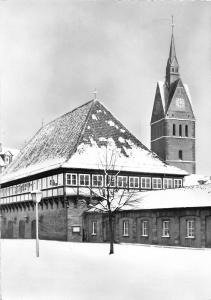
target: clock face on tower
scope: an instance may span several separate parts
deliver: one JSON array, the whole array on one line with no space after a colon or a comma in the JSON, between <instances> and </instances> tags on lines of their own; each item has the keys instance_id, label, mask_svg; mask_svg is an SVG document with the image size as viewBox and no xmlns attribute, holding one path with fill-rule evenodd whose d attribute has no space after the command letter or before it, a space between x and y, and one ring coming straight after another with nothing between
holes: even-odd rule
<instances>
[{"instance_id":1,"label":"clock face on tower","mask_svg":"<svg viewBox=\"0 0 211 300\"><path fill-rule=\"evenodd\" d=\"M185 107L185 103L184 99L180 97L181 98L176 98L176 106L180 109L184 109Z\"/></svg>"}]
</instances>

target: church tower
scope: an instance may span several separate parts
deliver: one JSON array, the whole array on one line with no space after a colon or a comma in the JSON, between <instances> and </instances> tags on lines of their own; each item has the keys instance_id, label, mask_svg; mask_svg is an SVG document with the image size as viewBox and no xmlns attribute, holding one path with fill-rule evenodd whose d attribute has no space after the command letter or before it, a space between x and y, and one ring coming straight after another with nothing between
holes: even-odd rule
<instances>
[{"instance_id":1,"label":"church tower","mask_svg":"<svg viewBox=\"0 0 211 300\"><path fill-rule=\"evenodd\" d=\"M166 69L165 82L158 82L157 84L151 120L151 150L153 151L162 159L167 163L185 170L191 174L196 172L195 153L195 119L192 107L190 94L187 85L182 82L179 71L179 64L176 55L173 27L174 26L172 21L172 30L170 48Z\"/></svg>"}]
</instances>

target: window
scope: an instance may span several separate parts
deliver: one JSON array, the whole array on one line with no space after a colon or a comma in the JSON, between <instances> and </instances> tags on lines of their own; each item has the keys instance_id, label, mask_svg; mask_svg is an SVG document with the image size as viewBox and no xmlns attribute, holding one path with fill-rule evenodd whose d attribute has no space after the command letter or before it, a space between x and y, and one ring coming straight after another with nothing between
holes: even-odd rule
<instances>
[{"instance_id":1,"label":"window","mask_svg":"<svg viewBox=\"0 0 211 300\"><path fill-rule=\"evenodd\" d=\"M103 176L101 175L92 175L92 183L93 187L102 187L103 185Z\"/></svg>"},{"instance_id":2,"label":"window","mask_svg":"<svg viewBox=\"0 0 211 300\"><path fill-rule=\"evenodd\" d=\"M183 158L183 154L182 150L179 150L178 155L180 160L184 159Z\"/></svg>"},{"instance_id":3,"label":"window","mask_svg":"<svg viewBox=\"0 0 211 300\"><path fill-rule=\"evenodd\" d=\"M77 174L69 173L67 173L66 176L66 184L69 185L76 186L77 184Z\"/></svg>"},{"instance_id":4,"label":"window","mask_svg":"<svg viewBox=\"0 0 211 300\"><path fill-rule=\"evenodd\" d=\"M161 178L152 178L152 188L155 189L162 189L162 182Z\"/></svg>"},{"instance_id":5,"label":"window","mask_svg":"<svg viewBox=\"0 0 211 300\"><path fill-rule=\"evenodd\" d=\"M174 187L177 188L183 187L182 186L182 179L174 179Z\"/></svg>"},{"instance_id":6,"label":"window","mask_svg":"<svg viewBox=\"0 0 211 300\"><path fill-rule=\"evenodd\" d=\"M141 228L142 236L148 236L149 234L149 222L147 220L143 220L141 224Z\"/></svg>"},{"instance_id":7,"label":"window","mask_svg":"<svg viewBox=\"0 0 211 300\"><path fill-rule=\"evenodd\" d=\"M92 223L92 235L97 235L97 223L98 222L94 221Z\"/></svg>"},{"instance_id":8,"label":"window","mask_svg":"<svg viewBox=\"0 0 211 300\"><path fill-rule=\"evenodd\" d=\"M79 177L80 181L80 185L83 186L89 186L90 184L90 175L86 174L80 174Z\"/></svg>"},{"instance_id":9,"label":"window","mask_svg":"<svg viewBox=\"0 0 211 300\"><path fill-rule=\"evenodd\" d=\"M115 187L116 185L116 176L114 175L108 175L107 178L107 185L110 187Z\"/></svg>"},{"instance_id":10,"label":"window","mask_svg":"<svg viewBox=\"0 0 211 300\"><path fill-rule=\"evenodd\" d=\"M169 237L170 236L169 229L170 221L169 220L165 220L164 222L163 220L162 227L162 237Z\"/></svg>"},{"instance_id":11,"label":"window","mask_svg":"<svg viewBox=\"0 0 211 300\"><path fill-rule=\"evenodd\" d=\"M182 125L180 123L179 128L179 135L181 138L182 134Z\"/></svg>"},{"instance_id":12,"label":"window","mask_svg":"<svg viewBox=\"0 0 211 300\"><path fill-rule=\"evenodd\" d=\"M151 189L151 178L149 177L141 177L141 188L146 189Z\"/></svg>"},{"instance_id":13,"label":"window","mask_svg":"<svg viewBox=\"0 0 211 300\"><path fill-rule=\"evenodd\" d=\"M187 236L185 237L190 238L194 238L195 236L195 221L193 220L187 220L186 225L187 232Z\"/></svg>"},{"instance_id":14,"label":"window","mask_svg":"<svg viewBox=\"0 0 211 300\"><path fill-rule=\"evenodd\" d=\"M118 176L117 179L117 186L120 187L127 187L127 176Z\"/></svg>"},{"instance_id":15,"label":"window","mask_svg":"<svg viewBox=\"0 0 211 300\"><path fill-rule=\"evenodd\" d=\"M129 222L130 221L127 220L123 221L123 236L129 236Z\"/></svg>"},{"instance_id":16,"label":"window","mask_svg":"<svg viewBox=\"0 0 211 300\"><path fill-rule=\"evenodd\" d=\"M173 188L173 179L165 178L163 180L163 187L164 189L168 189Z\"/></svg>"},{"instance_id":17,"label":"window","mask_svg":"<svg viewBox=\"0 0 211 300\"><path fill-rule=\"evenodd\" d=\"M185 136L188 137L188 125L185 125Z\"/></svg>"},{"instance_id":18,"label":"window","mask_svg":"<svg viewBox=\"0 0 211 300\"><path fill-rule=\"evenodd\" d=\"M176 126L177 125L173 124L173 134L175 137L176 133Z\"/></svg>"},{"instance_id":19,"label":"window","mask_svg":"<svg viewBox=\"0 0 211 300\"><path fill-rule=\"evenodd\" d=\"M132 188L139 188L139 177L129 177L129 187Z\"/></svg>"}]
</instances>

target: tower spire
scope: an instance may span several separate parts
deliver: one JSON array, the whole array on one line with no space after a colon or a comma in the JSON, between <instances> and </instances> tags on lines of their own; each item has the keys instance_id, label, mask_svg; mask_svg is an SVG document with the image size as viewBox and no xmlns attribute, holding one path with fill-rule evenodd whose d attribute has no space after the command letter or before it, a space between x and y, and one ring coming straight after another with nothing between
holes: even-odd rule
<instances>
[{"instance_id":1,"label":"tower spire","mask_svg":"<svg viewBox=\"0 0 211 300\"><path fill-rule=\"evenodd\" d=\"M174 36L174 28L175 24L174 23L174 19L172 15L171 26L172 30L171 35L171 39L169 55L166 68L166 84L170 89L171 84L177 80L178 78L179 80L179 65L177 60L175 47Z\"/></svg>"}]
</instances>

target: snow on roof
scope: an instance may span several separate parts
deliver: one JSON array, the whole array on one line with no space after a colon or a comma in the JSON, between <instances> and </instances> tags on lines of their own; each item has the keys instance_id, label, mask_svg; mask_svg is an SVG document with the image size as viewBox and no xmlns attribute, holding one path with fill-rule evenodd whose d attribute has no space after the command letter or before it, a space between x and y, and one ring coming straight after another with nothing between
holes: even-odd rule
<instances>
[{"instance_id":1,"label":"snow on roof","mask_svg":"<svg viewBox=\"0 0 211 300\"><path fill-rule=\"evenodd\" d=\"M157 191L140 192L136 192L132 195L131 199L127 202L129 195L127 194L124 195L121 200L121 208L119 210L125 211L126 210L146 210L159 209L182 208L207 207L211 207L211 184L200 186L174 189L170 189ZM89 212L93 212L103 210L103 208L106 204L104 202L103 206L99 204L89 210ZM114 199L111 207L115 208L117 206L119 194L117 194ZM124 205L122 205L123 203L128 203Z\"/></svg>"},{"instance_id":2,"label":"snow on roof","mask_svg":"<svg viewBox=\"0 0 211 300\"><path fill-rule=\"evenodd\" d=\"M146 147L119 122L99 101L93 100L79 107L49 123L40 129L22 150L16 158L8 167L3 174L2 182L10 181L19 178L24 177L50 169L59 167L80 168L99 169L101 161L105 160L106 152L110 151L111 156L115 152L115 167L122 170L142 172L187 175L187 172L171 166L167 165L159 159L157 155L152 152Z\"/></svg>"},{"instance_id":3,"label":"snow on roof","mask_svg":"<svg viewBox=\"0 0 211 300\"><path fill-rule=\"evenodd\" d=\"M12 157L15 157L19 154L20 150L12 148L4 147L2 145L0 154L5 154L9 152L14 156Z\"/></svg>"},{"instance_id":4,"label":"snow on roof","mask_svg":"<svg viewBox=\"0 0 211 300\"><path fill-rule=\"evenodd\" d=\"M209 176L202 175L196 174L192 174L190 175L185 177L183 185L186 186L192 186L196 185L205 184L211 183L211 177Z\"/></svg>"}]
</instances>

